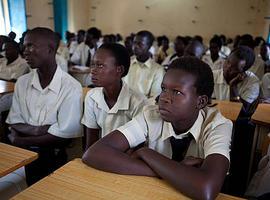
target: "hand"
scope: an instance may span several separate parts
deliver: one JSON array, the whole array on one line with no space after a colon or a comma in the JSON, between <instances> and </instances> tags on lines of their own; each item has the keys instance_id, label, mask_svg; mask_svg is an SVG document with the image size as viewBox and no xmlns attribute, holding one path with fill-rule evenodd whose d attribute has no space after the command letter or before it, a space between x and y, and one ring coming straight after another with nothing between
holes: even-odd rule
<instances>
[{"instance_id":1,"label":"hand","mask_svg":"<svg viewBox=\"0 0 270 200\"><path fill-rule=\"evenodd\" d=\"M141 147L143 148L139 148L138 150L132 152L130 156L131 156L131 158L137 159L141 159L144 152L148 150L150 148L145 147Z\"/></svg>"},{"instance_id":2,"label":"hand","mask_svg":"<svg viewBox=\"0 0 270 200\"><path fill-rule=\"evenodd\" d=\"M181 164L188 165L186 166L191 166L199 168L202 164L204 160L204 159L194 157L190 156L186 157L183 161L182 159Z\"/></svg>"},{"instance_id":3,"label":"hand","mask_svg":"<svg viewBox=\"0 0 270 200\"><path fill-rule=\"evenodd\" d=\"M11 129L11 132L8 136L9 139L11 143L12 144L16 146L18 146L18 142L19 134L13 129Z\"/></svg>"},{"instance_id":4,"label":"hand","mask_svg":"<svg viewBox=\"0 0 270 200\"><path fill-rule=\"evenodd\" d=\"M243 81L246 76L246 74L244 73L239 73L237 76L232 79L229 83L230 86L236 85L240 82Z\"/></svg>"}]
</instances>

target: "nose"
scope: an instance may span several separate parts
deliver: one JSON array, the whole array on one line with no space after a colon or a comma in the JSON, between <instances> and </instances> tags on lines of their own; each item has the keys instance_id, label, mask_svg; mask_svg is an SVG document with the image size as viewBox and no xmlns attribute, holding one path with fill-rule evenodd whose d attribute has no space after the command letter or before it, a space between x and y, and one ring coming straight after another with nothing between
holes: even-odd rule
<instances>
[{"instance_id":1,"label":"nose","mask_svg":"<svg viewBox=\"0 0 270 200\"><path fill-rule=\"evenodd\" d=\"M159 98L159 102L160 101L164 103L170 103L168 104L172 103L172 93L168 91L164 91L162 92L161 93Z\"/></svg>"}]
</instances>

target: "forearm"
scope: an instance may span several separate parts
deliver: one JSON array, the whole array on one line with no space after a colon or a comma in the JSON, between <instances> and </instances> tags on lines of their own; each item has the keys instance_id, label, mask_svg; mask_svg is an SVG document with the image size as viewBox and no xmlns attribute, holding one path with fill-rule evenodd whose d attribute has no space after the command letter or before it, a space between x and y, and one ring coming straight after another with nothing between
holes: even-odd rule
<instances>
[{"instance_id":1,"label":"forearm","mask_svg":"<svg viewBox=\"0 0 270 200\"><path fill-rule=\"evenodd\" d=\"M231 85L230 88L230 100L233 101L239 101L240 100L238 91L237 86L238 85Z\"/></svg>"},{"instance_id":2,"label":"forearm","mask_svg":"<svg viewBox=\"0 0 270 200\"><path fill-rule=\"evenodd\" d=\"M132 158L127 154L125 153L110 147L103 146L102 148L99 148L98 145L94 145L89 148L84 154L82 159L84 163L98 169L105 171L128 175L135 175L152 176L156 176L156 174L142 161L138 159Z\"/></svg>"},{"instance_id":3,"label":"forearm","mask_svg":"<svg viewBox=\"0 0 270 200\"><path fill-rule=\"evenodd\" d=\"M19 136L15 138L14 144L17 146L25 147L34 146L42 147L55 146L62 146L67 140L68 139L58 137L52 135L48 133L47 134L39 136L29 136L21 137Z\"/></svg>"},{"instance_id":4,"label":"forearm","mask_svg":"<svg viewBox=\"0 0 270 200\"><path fill-rule=\"evenodd\" d=\"M17 123L19 124L13 124L9 126L16 131L21 134L32 136L36 136L43 135L47 134L48 128L49 130L50 125L38 126L34 126L27 124Z\"/></svg>"},{"instance_id":5,"label":"forearm","mask_svg":"<svg viewBox=\"0 0 270 200\"><path fill-rule=\"evenodd\" d=\"M150 168L162 178L166 180L181 192L190 197L196 199L213 199L219 194L220 187L217 187L218 184L215 184L210 180L214 177L211 177L207 170L203 169L203 167L199 168L184 165L178 162L173 161L162 155L150 149L144 151L141 155L142 160L147 163Z\"/></svg>"}]
</instances>

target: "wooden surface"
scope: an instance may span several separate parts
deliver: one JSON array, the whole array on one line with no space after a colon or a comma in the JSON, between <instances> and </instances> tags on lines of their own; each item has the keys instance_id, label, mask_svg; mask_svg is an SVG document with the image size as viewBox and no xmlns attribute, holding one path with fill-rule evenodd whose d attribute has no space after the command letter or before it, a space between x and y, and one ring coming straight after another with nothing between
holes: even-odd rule
<instances>
[{"instance_id":1,"label":"wooden surface","mask_svg":"<svg viewBox=\"0 0 270 200\"><path fill-rule=\"evenodd\" d=\"M2 80L0 80L0 94L4 94L14 92L14 89L15 83Z\"/></svg>"},{"instance_id":2,"label":"wooden surface","mask_svg":"<svg viewBox=\"0 0 270 200\"><path fill-rule=\"evenodd\" d=\"M17 169L30 163L33 161L38 158L38 154L34 152L29 151L21 148L16 147L2 143L0 143L0 177L2 177Z\"/></svg>"},{"instance_id":3,"label":"wooden surface","mask_svg":"<svg viewBox=\"0 0 270 200\"><path fill-rule=\"evenodd\" d=\"M214 104L218 104L215 106L219 109L223 116L233 121L237 121L236 120L239 114L242 107L242 104L238 102L225 101L217 100L213 100L212 103Z\"/></svg>"},{"instance_id":4,"label":"wooden surface","mask_svg":"<svg viewBox=\"0 0 270 200\"><path fill-rule=\"evenodd\" d=\"M128 199L139 200L151 200L149 199L158 200L170 200L189 199L162 180L156 178L137 176L118 175L97 170L89 167L82 163L80 159L77 159L70 162L47 177L12 198L18 200L33 200L31 199L47 200L62 199L60 200L71 199L89 200L93 199L106 200L110 199L117 200L124 200ZM217 199L219 200L240 199L228 195L220 194Z\"/></svg>"},{"instance_id":5,"label":"wooden surface","mask_svg":"<svg viewBox=\"0 0 270 200\"><path fill-rule=\"evenodd\" d=\"M252 116L252 121L259 125L270 127L270 104L259 104L255 112Z\"/></svg>"}]
</instances>

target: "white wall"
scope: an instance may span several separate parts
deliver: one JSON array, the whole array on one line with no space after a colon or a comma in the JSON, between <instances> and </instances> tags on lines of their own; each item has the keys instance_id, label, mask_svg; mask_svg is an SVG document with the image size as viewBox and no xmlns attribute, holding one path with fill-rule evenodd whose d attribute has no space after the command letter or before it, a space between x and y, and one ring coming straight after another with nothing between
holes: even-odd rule
<instances>
[{"instance_id":1,"label":"white wall","mask_svg":"<svg viewBox=\"0 0 270 200\"><path fill-rule=\"evenodd\" d=\"M259 35L266 36L268 32L269 21L264 20L264 16L270 16L270 0L87 0L76 0L77 6L71 6L70 9L77 13L76 21L79 17L84 20L77 24L73 23L70 30L75 31L83 27L97 26L105 33L121 33L126 36L131 32L136 32L143 29L151 30L156 35L166 34L171 37L178 35L192 35L199 34L208 39L215 33L221 34L222 33L229 36L234 36L238 34L249 33L255 35ZM74 4L75 0L68 0Z\"/></svg>"}]
</instances>

